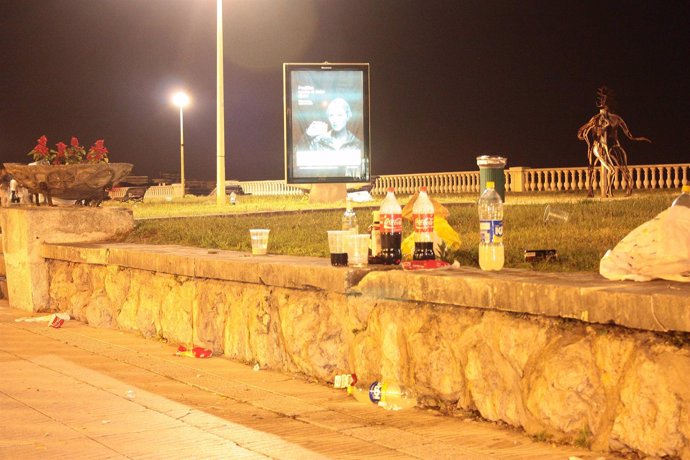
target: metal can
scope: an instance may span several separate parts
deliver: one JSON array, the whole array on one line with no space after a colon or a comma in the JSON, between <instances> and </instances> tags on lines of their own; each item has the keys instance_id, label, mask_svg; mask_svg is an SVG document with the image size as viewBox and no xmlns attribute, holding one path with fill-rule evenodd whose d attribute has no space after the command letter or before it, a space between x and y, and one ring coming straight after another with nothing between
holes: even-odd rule
<instances>
[{"instance_id":1,"label":"metal can","mask_svg":"<svg viewBox=\"0 0 690 460\"><path fill-rule=\"evenodd\" d=\"M538 262L545 261L549 261L558 258L558 254L556 249L524 249L524 258L525 262L533 263Z\"/></svg>"}]
</instances>

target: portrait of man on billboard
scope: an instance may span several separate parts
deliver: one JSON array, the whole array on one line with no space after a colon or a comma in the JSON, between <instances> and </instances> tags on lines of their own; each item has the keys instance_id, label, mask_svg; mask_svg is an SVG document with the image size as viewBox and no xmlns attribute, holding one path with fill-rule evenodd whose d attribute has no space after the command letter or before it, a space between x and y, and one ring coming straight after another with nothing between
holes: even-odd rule
<instances>
[{"instance_id":1,"label":"portrait of man on billboard","mask_svg":"<svg viewBox=\"0 0 690 460\"><path fill-rule=\"evenodd\" d=\"M286 134L286 176L288 183L329 182L368 182L370 177L369 169L368 81L368 65L317 64L285 64Z\"/></svg>"}]
</instances>

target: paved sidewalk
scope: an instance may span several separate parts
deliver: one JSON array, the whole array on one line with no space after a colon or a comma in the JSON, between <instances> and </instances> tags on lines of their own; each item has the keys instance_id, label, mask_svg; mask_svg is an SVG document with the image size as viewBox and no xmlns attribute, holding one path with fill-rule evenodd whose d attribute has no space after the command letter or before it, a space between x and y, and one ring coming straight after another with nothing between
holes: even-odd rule
<instances>
[{"instance_id":1,"label":"paved sidewalk","mask_svg":"<svg viewBox=\"0 0 690 460\"><path fill-rule=\"evenodd\" d=\"M343 391L267 370L260 370L222 358L197 359L174 356L176 346L113 330L94 329L76 321L67 321L61 329L48 328L46 323L14 322L17 317L29 316L26 312L10 309L6 300L0 300L0 459L65 458L125 459L137 458L310 459L319 458L352 459L370 458L389 459L567 459L572 456L584 459L613 458L576 448L535 442L523 434L486 423L445 416L421 409L390 412L355 401Z\"/></svg>"}]
</instances>

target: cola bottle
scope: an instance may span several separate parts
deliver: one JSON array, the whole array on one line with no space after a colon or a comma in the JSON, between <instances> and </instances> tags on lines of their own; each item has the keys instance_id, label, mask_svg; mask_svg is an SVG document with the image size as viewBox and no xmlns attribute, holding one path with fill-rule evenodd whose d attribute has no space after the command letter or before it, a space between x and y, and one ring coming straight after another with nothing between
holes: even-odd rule
<instances>
[{"instance_id":1,"label":"cola bottle","mask_svg":"<svg viewBox=\"0 0 690 460\"><path fill-rule=\"evenodd\" d=\"M426 187L421 187L419 194L413 206L413 216L414 226L415 246L413 256L413 260L434 260L435 256L433 246L434 218L434 208L433 204L428 196Z\"/></svg>"},{"instance_id":2,"label":"cola bottle","mask_svg":"<svg viewBox=\"0 0 690 460\"><path fill-rule=\"evenodd\" d=\"M394 194L394 189L389 186L386 196L382 202L379 212L381 245L381 256L383 264L388 265L396 265L400 264L402 257L401 247L402 239L402 210Z\"/></svg>"}]
</instances>

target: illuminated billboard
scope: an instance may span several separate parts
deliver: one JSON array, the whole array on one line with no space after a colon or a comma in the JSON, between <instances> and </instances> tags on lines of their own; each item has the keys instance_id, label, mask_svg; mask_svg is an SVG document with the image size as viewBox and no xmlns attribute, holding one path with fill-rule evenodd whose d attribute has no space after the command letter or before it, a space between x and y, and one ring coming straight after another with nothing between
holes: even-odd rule
<instances>
[{"instance_id":1,"label":"illuminated billboard","mask_svg":"<svg viewBox=\"0 0 690 460\"><path fill-rule=\"evenodd\" d=\"M287 63L283 65L284 79L285 153L286 182L294 184L311 183L358 183L370 181L369 100L369 64L295 64Z\"/></svg>"}]
</instances>

